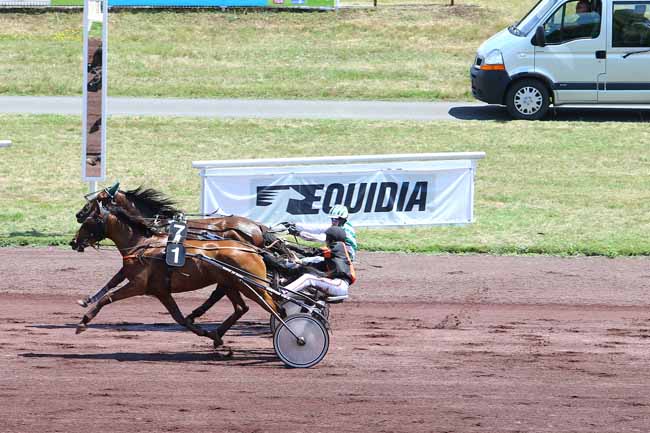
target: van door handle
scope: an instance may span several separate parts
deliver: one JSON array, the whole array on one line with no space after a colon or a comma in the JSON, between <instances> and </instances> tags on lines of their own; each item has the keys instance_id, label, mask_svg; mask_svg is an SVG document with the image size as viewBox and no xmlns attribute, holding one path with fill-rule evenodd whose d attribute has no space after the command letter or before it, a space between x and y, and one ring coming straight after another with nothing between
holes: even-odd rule
<instances>
[{"instance_id":1,"label":"van door handle","mask_svg":"<svg viewBox=\"0 0 650 433\"><path fill-rule=\"evenodd\" d=\"M599 59L606 59L607 57L607 52L604 50L598 50L600 51L596 51L596 58Z\"/></svg>"}]
</instances>

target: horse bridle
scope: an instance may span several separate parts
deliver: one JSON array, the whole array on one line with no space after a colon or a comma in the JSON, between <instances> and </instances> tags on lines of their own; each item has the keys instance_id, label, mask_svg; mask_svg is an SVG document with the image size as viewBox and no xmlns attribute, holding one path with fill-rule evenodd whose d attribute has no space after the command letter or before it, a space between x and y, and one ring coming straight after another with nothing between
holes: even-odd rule
<instances>
[{"instance_id":1,"label":"horse bridle","mask_svg":"<svg viewBox=\"0 0 650 433\"><path fill-rule=\"evenodd\" d=\"M93 214L87 216L82 224L82 229L86 224L86 231L88 231L88 235L86 239L84 239L83 244L78 244L82 247L91 246L95 248L97 243L106 238L106 225L108 217L111 213L109 209L105 208L101 202L97 202L99 211ZM89 230L86 223L92 222L92 230Z\"/></svg>"},{"instance_id":2,"label":"horse bridle","mask_svg":"<svg viewBox=\"0 0 650 433\"><path fill-rule=\"evenodd\" d=\"M110 203L113 204L115 203L115 197L119 189L119 182L109 187L85 195L84 197L87 203L76 215L77 222L82 224L87 219L90 214L93 201L100 203L98 198L101 193L105 192L110 199Z\"/></svg>"}]
</instances>

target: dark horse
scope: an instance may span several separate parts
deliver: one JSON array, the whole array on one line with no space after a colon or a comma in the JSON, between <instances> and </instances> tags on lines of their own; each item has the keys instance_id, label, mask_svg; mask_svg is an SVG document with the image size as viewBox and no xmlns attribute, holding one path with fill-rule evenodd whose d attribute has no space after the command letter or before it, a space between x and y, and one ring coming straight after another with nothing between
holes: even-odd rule
<instances>
[{"instance_id":1,"label":"dark horse","mask_svg":"<svg viewBox=\"0 0 650 433\"><path fill-rule=\"evenodd\" d=\"M117 206L128 212L145 220L151 225L155 223L164 224L169 220L182 213L176 206L175 202L156 190L139 187L135 190L125 191L119 190L119 182L110 187L86 196L87 201L85 205L76 215L77 221L82 224L92 212L97 212L99 206ZM191 219L187 221L189 236L200 237L200 233L207 233L225 239L232 239L248 243L259 248L268 248L275 249L282 254L288 254L280 240L270 233L268 227L247 218L236 216L223 216L201 219ZM96 302L105 294L125 280L125 276L122 269L95 294L78 301L81 306L85 307ZM218 285L215 290L207 301L192 312L188 317L193 320L201 316L226 294ZM83 245L77 245L72 248L83 252Z\"/></svg>"},{"instance_id":2,"label":"dark horse","mask_svg":"<svg viewBox=\"0 0 650 433\"><path fill-rule=\"evenodd\" d=\"M139 216L144 219L163 221L169 220L182 213L176 206L175 202L156 190L139 187L135 190L125 191L119 190L119 182L112 186L86 196L87 203L76 215L77 222L83 223L87 217L96 207L99 202L105 206L112 204L117 205L134 215ZM270 229L266 226L244 217L234 216L220 216L208 218L188 220L188 231L196 233L205 232L212 233L224 238L243 241L258 247L268 246L268 242L265 243L265 237Z\"/></svg>"},{"instance_id":3,"label":"dark horse","mask_svg":"<svg viewBox=\"0 0 650 433\"><path fill-rule=\"evenodd\" d=\"M123 266L120 272L129 282L112 293L103 296L83 317L77 328L77 333L83 332L89 323L105 305L134 296L147 295L156 297L165 306L176 322L195 333L213 339L215 347L222 344L221 336L249 309L241 295L253 300L272 314L276 309L276 305L270 294L265 289L266 267L256 248L237 241L227 240L215 241L185 240L187 256L184 266L170 270L165 262L164 255L167 235L156 234L143 219L118 206L98 204L87 216L71 244L76 247L91 246L105 238L112 239L123 257ZM209 332L184 317L171 294L196 290L217 283L232 303L235 311L213 332ZM216 260L235 270L246 273L254 278L257 284L252 284L219 267L207 262L204 258Z\"/></svg>"}]
</instances>

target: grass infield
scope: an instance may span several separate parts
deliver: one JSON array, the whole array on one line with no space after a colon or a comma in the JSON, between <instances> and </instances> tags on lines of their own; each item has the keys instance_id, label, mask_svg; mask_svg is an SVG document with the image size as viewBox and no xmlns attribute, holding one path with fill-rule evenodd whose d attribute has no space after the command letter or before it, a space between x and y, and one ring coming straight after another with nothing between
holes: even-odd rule
<instances>
[{"instance_id":1,"label":"grass infield","mask_svg":"<svg viewBox=\"0 0 650 433\"><path fill-rule=\"evenodd\" d=\"M360 230L361 249L391 251L518 254L650 255L650 187L647 124L622 123L540 122L372 122L356 121L168 119L111 117L108 122L108 184L117 178L127 190L141 185L157 188L174 198L186 212L198 211L200 178L190 161L214 159L300 156L467 151L486 151L487 158L479 162L476 181L475 224L462 227L436 227L395 230ZM0 149L0 245L33 245L66 244L78 226L73 215L81 206L88 186L80 181L80 121L79 117L1 115L0 120L2 135L12 138L12 147Z\"/></svg>"},{"instance_id":2,"label":"grass infield","mask_svg":"<svg viewBox=\"0 0 650 433\"><path fill-rule=\"evenodd\" d=\"M379 7L344 9L334 12L298 12L294 11L190 9L172 10L124 10L109 14L109 93L114 96L221 98L352 99L405 100L470 99L469 69L478 46L491 35L521 17L534 2L530 0L459 0L453 8L446 2L422 4L421 0L397 7L393 1L379 1ZM82 87L82 16L80 10L24 13L0 13L0 95L80 95ZM342 3L346 5L371 6L371 1Z\"/></svg>"}]
</instances>

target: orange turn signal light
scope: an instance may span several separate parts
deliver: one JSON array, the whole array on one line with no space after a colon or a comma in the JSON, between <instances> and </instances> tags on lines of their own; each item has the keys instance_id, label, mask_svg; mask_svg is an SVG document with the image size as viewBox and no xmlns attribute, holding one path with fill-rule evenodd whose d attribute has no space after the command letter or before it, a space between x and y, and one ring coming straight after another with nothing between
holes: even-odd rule
<instances>
[{"instance_id":1,"label":"orange turn signal light","mask_svg":"<svg viewBox=\"0 0 650 433\"><path fill-rule=\"evenodd\" d=\"M506 69L504 64L485 64L480 66L481 71L482 70L493 71L502 71Z\"/></svg>"}]
</instances>

